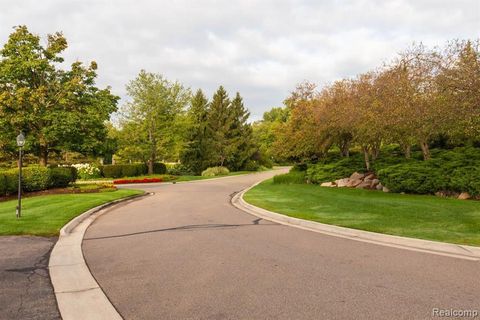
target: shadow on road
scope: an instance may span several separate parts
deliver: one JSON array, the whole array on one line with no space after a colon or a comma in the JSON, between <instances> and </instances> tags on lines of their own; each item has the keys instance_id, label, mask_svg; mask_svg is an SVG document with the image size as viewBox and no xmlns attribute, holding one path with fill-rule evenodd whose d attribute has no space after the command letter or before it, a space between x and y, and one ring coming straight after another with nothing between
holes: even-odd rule
<instances>
[{"instance_id":1,"label":"shadow on road","mask_svg":"<svg viewBox=\"0 0 480 320\"><path fill-rule=\"evenodd\" d=\"M240 227L263 226L280 226L276 223L264 223L260 224L261 218L253 220L251 224L210 224L190 225L168 228L152 230L143 231L125 234L107 236L86 238L83 239L84 241L95 240L116 238L147 234L152 233L174 231L186 231L207 230L218 229L218 230L239 228Z\"/></svg>"}]
</instances>

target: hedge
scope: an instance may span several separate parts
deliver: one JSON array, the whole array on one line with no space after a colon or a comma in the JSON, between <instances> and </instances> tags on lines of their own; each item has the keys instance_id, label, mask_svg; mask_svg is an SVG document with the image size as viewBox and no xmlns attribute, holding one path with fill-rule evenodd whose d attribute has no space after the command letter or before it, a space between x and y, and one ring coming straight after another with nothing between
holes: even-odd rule
<instances>
[{"instance_id":1,"label":"hedge","mask_svg":"<svg viewBox=\"0 0 480 320\"><path fill-rule=\"evenodd\" d=\"M50 181L49 187L52 188L65 188L71 183L75 182L77 178L77 172L75 168L73 167L56 167L50 169L50 178L49 183Z\"/></svg>"},{"instance_id":2,"label":"hedge","mask_svg":"<svg viewBox=\"0 0 480 320\"><path fill-rule=\"evenodd\" d=\"M4 196L12 194L16 192L17 192L18 186L18 175L12 172L0 172L0 196Z\"/></svg>"},{"instance_id":3,"label":"hedge","mask_svg":"<svg viewBox=\"0 0 480 320\"><path fill-rule=\"evenodd\" d=\"M129 177L145 175L147 172L147 168L145 164L120 164L116 165L105 165L100 167L101 173L103 177L108 178L114 178Z\"/></svg>"}]
</instances>

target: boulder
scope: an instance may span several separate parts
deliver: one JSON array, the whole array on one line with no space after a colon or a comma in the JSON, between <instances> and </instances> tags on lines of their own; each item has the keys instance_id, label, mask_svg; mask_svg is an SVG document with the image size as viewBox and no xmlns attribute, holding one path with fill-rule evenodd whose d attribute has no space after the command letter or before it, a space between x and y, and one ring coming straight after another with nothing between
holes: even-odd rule
<instances>
[{"instance_id":1,"label":"boulder","mask_svg":"<svg viewBox=\"0 0 480 320\"><path fill-rule=\"evenodd\" d=\"M339 187L346 187L348 183L350 180L349 178L345 178L343 179L339 179L335 181L335 182L338 188Z\"/></svg>"},{"instance_id":2,"label":"boulder","mask_svg":"<svg viewBox=\"0 0 480 320\"><path fill-rule=\"evenodd\" d=\"M380 183L379 179L373 179L371 183L371 187L374 188Z\"/></svg>"},{"instance_id":3,"label":"boulder","mask_svg":"<svg viewBox=\"0 0 480 320\"><path fill-rule=\"evenodd\" d=\"M366 174L365 179L371 180L376 179L376 177L374 173L371 173L367 175Z\"/></svg>"},{"instance_id":4,"label":"boulder","mask_svg":"<svg viewBox=\"0 0 480 320\"><path fill-rule=\"evenodd\" d=\"M371 181L369 180L364 180L364 181L357 185L355 188L362 189L369 189L371 186Z\"/></svg>"},{"instance_id":5,"label":"boulder","mask_svg":"<svg viewBox=\"0 0 480 320\"><path fill-rule=\"evenodd\" d=\"M390 190L385 186L383 186L382 189L383 192L390 192Z\"/></svg>"},{"instance_id":6,"label":"boulder","mask_svg":"<svg viewBox=\"0 0 480 320\"><path fill-rule=\"evenodd\" d=\"M320 186L325 187L336 187L336 184L333 182L324 182L323 184L322 182Z\"/></svg>"},{"instance_id":7,"label":"boulder","mask_svg":"<svg viewBox=\"0 0 480 320\"><path fill-rule=\"evenodd\" d=\"M360 179L351 179L350 177L348 184L347 182L346 187L355 187L362 183L364 181Z\"/></svg>"},{"instance_id":8,"label":"boulder","mask_svg":"<svg viewBox=\"0 0 480 320\"><path fill-rule=\"evenodd\" d=\"M358 173L359 172L355 172L350 176L350 180L360 180L364 178L364 174Z\"/></svg>"},{"instance_id":9,"label":"boulder","mask_svg":"<svg viewBox=\"0 0 480 320\"><path fill-rule=\"evenodd\" d=\"M380 183L376 185L376 190L383 190L383 188L384 186Z\"/></svg>"},{"instance_id":10,"label":"boulder","mask_svg":"<svg viewBox=\"0 0 480 320\"><path fill-rule=\"evenodd\" d=\"M456 198L462 200L466 200L471 198L471 195L467 192L463 192Z\"/></svg>"}]
</instances>

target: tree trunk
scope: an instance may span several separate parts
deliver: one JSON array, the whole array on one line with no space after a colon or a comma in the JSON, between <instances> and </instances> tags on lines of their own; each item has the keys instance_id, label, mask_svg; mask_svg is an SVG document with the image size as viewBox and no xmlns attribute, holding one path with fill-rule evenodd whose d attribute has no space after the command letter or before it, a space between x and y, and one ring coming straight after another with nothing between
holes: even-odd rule
<instances>
[{"instance_id":1,"label":"tree trunk","mask_svg":"<svg viewBox=\"0 0 480 320\"><path fill-rule=\"evenodd\" d=\"M402 148L406 159L410 159L411 157L411 145L409 144L404 144L406 145L402 145Z\"/></svg>"},{"instance_id":2,"label":"tree trunk","mask_svg":"<svg viewBox=\"0 0 480 320\"><path fill-rule=\"evenodd\" d=\"M156 139L154 135L153 134L153 129L150 128L149 132L150 148L150 158L148 161L148 173L149 175L153 175L154 173L154 164L156 160L156 147L157 149Z\"/></svg>"},{"instance_id":3,"label":"tree trunk","mask_svg":"<svg viewBox=\"0 0 480 320\"><path fill-rule=\"evenodd\" d=\"M47 166L48 162L48 147L43 145L40 146L39 155L39 162L41 166Z\"/></svg>"},{"instance_id":4,"label":"tree trunk","mask_svg":"<svg viewBox=\"0 0 480 320\"><path fill-rule=\"evenodd\" d=\"M342 141L340 145L341 156L344 157L349 157L349 147L350 145L349 141Z\"/></svg>"},{"instance_id":5,"label":"tree trunk","mask_svg":"<svg viewBox=\"0 0 480 320\"><path fill-rule=\"evenodd\" d=\"M364 155L364 159L367 172L368 171L370 171L370 163L369 148L364 146L363 148L362 146L362 148Z\"/></svg>"},{"instance_id":6,"label":"tree trunk","mask_svg":"<svg viewBox=\"0 0 480 320\"><path fill-rule=\"evenodd\" d=\"M148 174L151 175L154 173L154 160L153 162L151 158L150 161L149 159L147 164L148 168Z\"/></svg>"},{"instance_id":7,"label":"tree trunk","mask_svg":"<svg viewBox=\"0 0 480 320\"><path fill-rule=\"evenodd\" d=\"M431 158L428 143L423 141L419 143L422 150L424 160L427 160Z\"/></svg>"}]
</instances>

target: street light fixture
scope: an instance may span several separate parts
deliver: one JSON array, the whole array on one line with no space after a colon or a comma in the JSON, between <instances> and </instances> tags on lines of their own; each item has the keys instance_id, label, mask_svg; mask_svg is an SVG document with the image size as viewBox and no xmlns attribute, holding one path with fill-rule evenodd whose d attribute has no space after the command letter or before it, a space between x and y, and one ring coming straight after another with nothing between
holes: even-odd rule
<instances>
[{"instance_id":1,"label":"street light fixture","mask_svg":"<svg viewBox=\"0 0 480 320\"><path fill-rule=\"evenodd\" d=\"M24 133L20 132L16 139L17 145L19 148L19 168L18 189L18 204L16 210L16 215L17 219L21 217L21 206L22 186L21 187L22 180L22 169L23 163L22 158L23 156L22 149L25 144L25 138Z\"/></svg>"}]
</instances>

